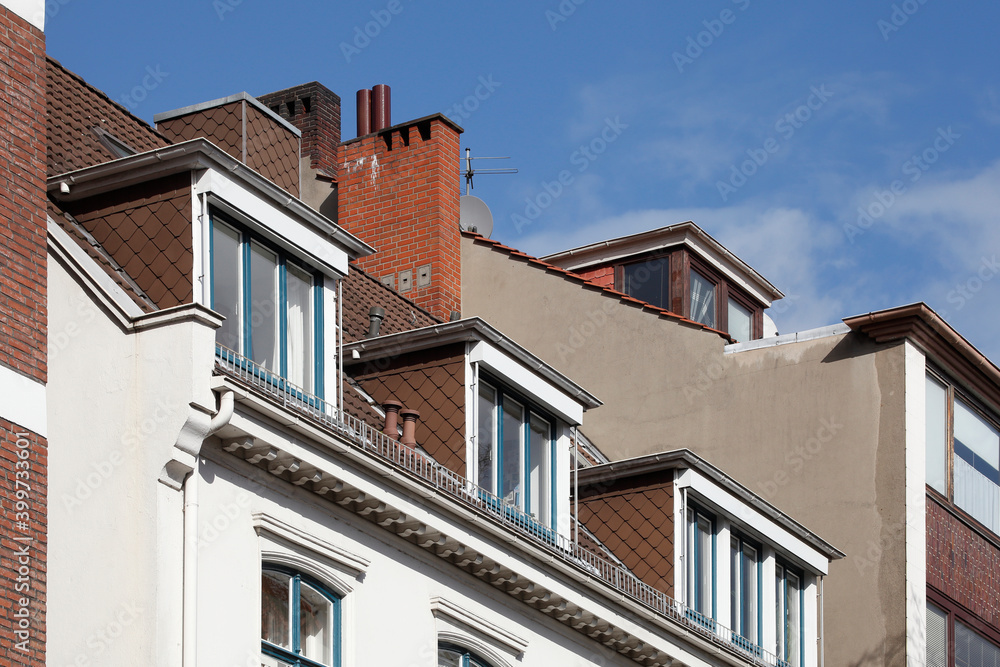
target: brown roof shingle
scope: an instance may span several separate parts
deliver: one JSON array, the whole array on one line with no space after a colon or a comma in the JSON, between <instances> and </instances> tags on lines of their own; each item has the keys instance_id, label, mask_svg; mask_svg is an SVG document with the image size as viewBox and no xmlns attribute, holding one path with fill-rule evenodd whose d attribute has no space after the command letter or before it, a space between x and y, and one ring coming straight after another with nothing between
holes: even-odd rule
<instances>
[{"instance_id":1,"label":"brown roof shingle","mask_svg":"<svg viewBox=\"0 0 1000 667\"><path fill-rule=\"evenodd\" d=\"M349 274L344 283L344 306L343 310L344 339L346 343L362 339L367 334L369 327L369 312L372 307L379 306L385 310L385 317L380 328L380 335L392 334L444 322L438 318L358 268L351 266Z\"/></svg>"},{"instance_id":2,"label":"brown roof shingle","mask_svg":"<svg viewBox=\"0 0 1000 667\"><path fill-rule=\"evenodd\" d=\"M143 121L133 115L102 92L86 83L82 78L66 69L57 61L49 57L47 79L48 143L48 172L50 176L91 166L119 158L100 139L95 127L106 132L137 152L143 152L171 145L168 140Z\"/></svg>"}]
</instances>

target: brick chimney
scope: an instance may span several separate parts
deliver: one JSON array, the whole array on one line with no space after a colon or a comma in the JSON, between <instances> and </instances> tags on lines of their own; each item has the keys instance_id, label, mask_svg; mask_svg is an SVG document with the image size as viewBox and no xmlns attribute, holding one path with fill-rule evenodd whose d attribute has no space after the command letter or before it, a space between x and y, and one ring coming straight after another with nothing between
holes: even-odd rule
<instances>
[{"instance_id":1,"label":"brick chimney","mask_svg":"<svg viewBox=\"0 0 1000 667\"><path fill-rule=\"evenodd\" d=\"M258 100L301 131L301 164L300 169L302 184L301 199L326 216L336 221L338 212L336 186L338 171L338 153L341 137L341 98L317 81L258 96Z\"/></svg>"},{"instance_id":2,"label":"brick chimney","mask_svg":"<svg viewBox=\"0 0 1000 667\"><path fill-rule=\"evenodd\" d=\"M47 470L46 407L47 354L46 75L45 39L43 29L45 3L41 0L11 2L0 0L0 50L5 64L0 69L0 238L0 397L0 476L4 481L0 494L5 519L0 527L0 540L6 549L26 549L23 560L6 556L0 566L6 622L4 657L22 665L45 665L46 507ZM15 515L15 502L27 502L27 509ZM14 590L17 581L28 584L27 588Z\"/></svg>"},{"instance_id":3,"label":"brick chimney","mask_svg":"<svg viewBox=\"0 0 1000 667\"><path fill-rule=\"evenodd\" d=\"M376 248L376 254L358 261L358 265L445 321L453 311L461 311L459 138L462 129L443 115L436 114L399 124L344 142L341 147L339 183L339 225Z\"/></svg>"},{"instance_id":4,"label":"brick chimney","mask_svg":"<svg viewBox=\"0 0 1000 667\"><path fill-rule=\"evenodd\" d=\"M445 116L438 114L394 125L390 124L389 86L375 86L373 90L359 91L357 103L365 105L363 126L371 132L341 143L341 99L319 83L312 82L256 98L302 131L302 199L348 231L376 248L376 254L359 260L357 265L446 321L453 311L461 311L459 203L460 199L459 138L462 129Z\"/></svg>"}]
</instances>

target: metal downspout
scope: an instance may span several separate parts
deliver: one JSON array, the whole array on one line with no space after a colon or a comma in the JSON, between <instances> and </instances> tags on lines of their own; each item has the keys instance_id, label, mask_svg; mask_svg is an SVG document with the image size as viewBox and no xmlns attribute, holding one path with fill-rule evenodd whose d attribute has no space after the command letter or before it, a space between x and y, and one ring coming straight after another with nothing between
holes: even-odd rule
<instances>
[{"instance_id":1,"label":"metal downspout","mask_svg":"<svg viewBox=\"0 0 1000 667\"><path fill-rule=\"evenodd\" d=\"M183 551L183 594L182 657L184 667L194 667L197 663L197 593L198 589L197 566L198 534L198 496L199 460L196 456L193 469L184 482ZM207 438L229 423L234 411L235 399L233 391L226 391L220 395L218 412L212 418L204 437Z\"/></svg>"}]
</instances>

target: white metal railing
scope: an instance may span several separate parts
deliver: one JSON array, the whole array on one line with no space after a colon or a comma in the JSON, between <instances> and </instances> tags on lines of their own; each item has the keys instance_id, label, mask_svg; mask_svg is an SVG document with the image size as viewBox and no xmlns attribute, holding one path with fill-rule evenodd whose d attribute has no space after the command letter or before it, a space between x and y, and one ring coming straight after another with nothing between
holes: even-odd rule
<instances>
[{"instance_id":1,"label":"white metal railing","mask_svg":"<svg viewBox=\"0 0 1000 667\"><path fill-rule=\"evenodd\" d=\"M563 561L581 569L625 596L674 621L715 644L733 650L753 665L787 667L784 661L715 621L643 582L629 570L584 548L539 522L535 518L442 465L426 454L401 443L354 416L338 412L335 406L290 384L287 380L229 349L216 345L216 368L223 374L262 393L282 406L305 416L318 426L348 440L363 450L390 462L455 500L497 521L520 535L527 537Z\"/></svg>"}]
</instances>

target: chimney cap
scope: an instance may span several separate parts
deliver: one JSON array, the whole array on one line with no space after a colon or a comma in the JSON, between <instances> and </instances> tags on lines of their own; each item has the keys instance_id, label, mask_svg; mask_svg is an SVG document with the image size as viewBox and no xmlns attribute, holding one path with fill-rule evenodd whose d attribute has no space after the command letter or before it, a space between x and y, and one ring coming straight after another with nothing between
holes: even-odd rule
<instances>
[{"instance_id":1,"label":"chimney cap","mask_svg":"<svg viewBox=\"0 0 1000 667\"><path fill-rule=\"evenodd\" d=\"M416 410L410 409L402 409L399 414L404 417L408 417L419 418L420 416L420 412Z\"/></svg>"}]
</instances>

